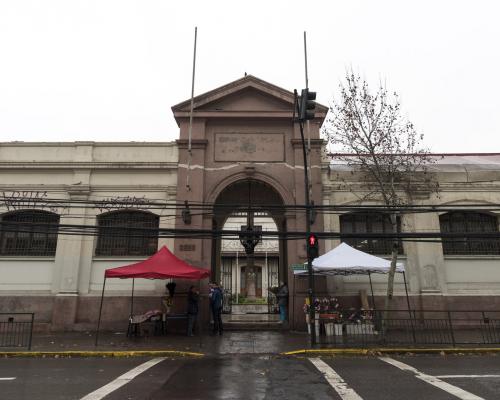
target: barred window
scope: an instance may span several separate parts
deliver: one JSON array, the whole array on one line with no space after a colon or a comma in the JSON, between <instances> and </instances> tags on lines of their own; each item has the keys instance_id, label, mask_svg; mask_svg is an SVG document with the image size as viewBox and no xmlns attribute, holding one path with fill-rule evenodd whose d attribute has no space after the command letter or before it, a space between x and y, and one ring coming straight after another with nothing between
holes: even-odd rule
<instances>
[{"instance_id":1,"label":"barred window","mask_svg":"<svg viewBox=\"0 0 500 400\"><path fill-rule=\"evenodd\" d=\"M462 212L456 211L443 214L439 216L440 224L441 233L499 233L498 220L496 216L484 213L470 211ZM500 242L498 238L442 238L443 252L446 255L500 255Z\"/></svg>"},{"instance_id":2,"label":"barred window","mask_svg":"<svg viewBox=\"0 0 500 400\"><path fill-rule=\"evenodd\" d=\"M341 241L344 242L357 249L371 254L386 255L391 254L392 250L393 240L389 239L365 238L350 238L342 237L342 234L349 233L354 233L358 234L367 233L393 233L393 228L388 215L380 213L349 213L340 216L340 225ZM399 240L398 254L402 254L403 250L402 241ZM399 216L397 219L397 231L401 232L401 224Z\"/></svg>"},{"instance_id":3,"label":"barred window","mask_svg":"<svg viewBox=\"0 0 500 400\"><path fill-rule=\"evenodd\" d=\"M38 210L27 210L8 213L1 216L0 239L0 255L5 256L55 256L57 241L57 235L60 216L50 212Z\"/></svg>"},{"instance_id":4,"label":"barred window","mask_svg":"<svg viewBox=\"0 0 500 400\"><path fill-rule=\"evenodd\" d=\"M118 211L112 212L98 216L98 239L95 254L98 256L141 256L152 255L157 251L158 243L158 239L159 217L151 213L140 211Z\"/></svg>"}]
</instances>

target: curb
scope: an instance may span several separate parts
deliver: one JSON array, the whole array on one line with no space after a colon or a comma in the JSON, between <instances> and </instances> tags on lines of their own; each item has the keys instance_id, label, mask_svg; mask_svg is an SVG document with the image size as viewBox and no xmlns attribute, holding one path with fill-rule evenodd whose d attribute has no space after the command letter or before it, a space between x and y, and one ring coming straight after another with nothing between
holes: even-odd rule
<instances>
[{"instance_id":1,"label":"curb","mask_svg":"<svg viewBox=\"0 0 500 400\"><path fill-rule=\"evenodd\" d=\"M333 355L364 355L395 354L405 354L409 353L416 354L456 354L473 353L477 354L490 353L500 353L500 348L497 347L493 348L380 348L360 349L354 348L332 349L301 349L282 353L280 354L286 356L309 355Z\"/></svg>"},{"instance_id":2,"label":"curb","mask_svg":"<svg viewBox=\"0 0 500 400\"><path fill-rule=\"evenodd\" d=\"M11 358L45 358L43 357L63 358L80 357L78 358L97 357L113 357L117 358L124 357L143 357L147 356L162 357L204 357L203 353L169 350L144 350L142 351L36 351L14 352L0 352L0 357Z\"/></svg>"}]
</instances>

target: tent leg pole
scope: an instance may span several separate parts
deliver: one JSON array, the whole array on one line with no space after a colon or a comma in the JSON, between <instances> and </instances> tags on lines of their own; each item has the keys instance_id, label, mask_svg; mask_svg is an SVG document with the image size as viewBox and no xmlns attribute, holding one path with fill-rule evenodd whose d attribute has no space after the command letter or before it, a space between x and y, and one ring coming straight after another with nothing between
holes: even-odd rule
<instances>
[{"instance_id":1,"label":"tent leg pole","mask_svg":"<svg viewBox=\"0 0 500 400\"><path fill-rule=\"evenodd\" d=\"M416 343L416 337L415 332L414 321L412 317L412 312L410 304L408 291L406 277L404 270L403 273L403 277L405 289L407 303L408 311L410 317L410 321L412 329L412 334L414 343Z\"/></svg>"},{"instance_id":2,"label":"tent leg pole","mask_svg":"<svg viewBox=\"0 0 500 400\"><path fill-rule=\"evenodd\" d=\"M202 326L203 324L203 315L200 316L200 311L201 307L198 307L198 313L196 317L196 328L198 333L199 339L199 348L201 349L203 346L202 338L203 338ZM201 300L201 280L198 280L198 301L200 304Z\"/></svg>"},{"instance_id":3,"label":"tent leg pole","mask_svg":"<svg viewBox=\"0 0 500 400\"><path fill-rule=\"evenodd\" d=\"M403 277L405 289L407 305L409 313L411 318L411 308L410 304L408 291L406 278L405 273L404 271L403 273Z\"/></svg>"},{"instance_id":4,"label":"tent leg pole","mask_svg":"<svg viewBox=\"0 0 500 400\"><path fill-rule=\"evenodd\" d=\"M102 312L103 302L103 298L105 289L106 281L106 276L104 279L101 297L99 312L98 321L95 339L95 346L99 345L98 344L98 340L100 325Z\"/></svg>"},{"instance_id":5,"label":"tent leg pole","mask_svg":"<svg viewBox=\"0 0 500 400\"><path fill-rule=\"evenodd\" d=\"M372 283L371 274L369 271L368 276L369 274L369 280L371 292L372 304L373 309L375 312L376 308L374 296L373 286Z\"/></svg>"},{"instance_id":6,"label":"tent leg pole","mask_svg":"<svg viewBox=\"0 0 500 400\"><path fill-rule=\"evenodd\" d=\"M135 278L133 278L132 281L132 286L131 303L130 316L133 316L134 298L134 290L135 282Z\"/></svg>"}]
</instances>

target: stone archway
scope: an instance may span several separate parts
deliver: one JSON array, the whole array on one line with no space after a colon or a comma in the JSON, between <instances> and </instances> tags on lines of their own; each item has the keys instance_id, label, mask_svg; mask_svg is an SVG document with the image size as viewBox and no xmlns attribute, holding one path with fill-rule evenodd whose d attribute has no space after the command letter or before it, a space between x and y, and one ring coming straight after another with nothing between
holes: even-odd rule
<instances>
[{"instance_id":1,"label":"stone archway","mask_svg":"<svg viewBox=\"0 0 500 400\"><path fill-rule=\"evenodd\" d=\"M212 279L222 283L227 295L237 299L244 297L247 301L266 302L268 312L274 312L274 297L267 289L272 286L278 286L279 280L287 281L286 267L287 263L287 242L284 238L262 239L253 252L249 253L241 244L236 236L234 240L217 238L213 240L212 263ZM233 221L230 230L241 231L250 224L256 229L277 231L281 233L286 232L286 220L283 200L280 195L271 185L253 178L239 180L230 184L220 192L214 203L213 220L213 230L228 229L226 222L232 217ZM245 266L240 275L240 264ZM244 282L244 290L241 290L242 282ZM263 281L266 287L262 287Z\"/></svg>"}]
</instances>

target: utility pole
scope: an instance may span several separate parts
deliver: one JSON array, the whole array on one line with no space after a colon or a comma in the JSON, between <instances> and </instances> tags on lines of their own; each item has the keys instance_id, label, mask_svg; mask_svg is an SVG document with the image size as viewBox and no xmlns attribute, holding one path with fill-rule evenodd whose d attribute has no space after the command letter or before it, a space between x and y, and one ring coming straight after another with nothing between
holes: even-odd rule
<instances>
[{"instance_id":1,"label":"utility pole","mask_svg":"<svg viewBox=\"0 0 500 400\"><path fill-rule=\"evenodd\" d=\"M314 114L316 93L311 91L307 88L302 90L300 100L295 89L295 106L297 109L302 145L304 164L305 201L306 219L306 242L307 254L308 286L309 316L309 320L311 336L311 347L315 346L316 342L316 336L314 318L315 320L314 299L314 278L312 266L313 256L313 249L317 249L317 240L316 236L311 234L311 224L312 210L310 198L310 187L308 173L308 167L306 145L304 135L303 122L314 118ZM314 236L314 243L309 242Z\"/></svg>"},{"instance_id":2,"label":"utility pole","mask_svg":"<svg viewBox=\"0 0 500 400\"><path fill-rule=\"evenodd\" d=\"M308 156L310 152L309 120L314 119L316 103L315 104L316 92L309 92L308 79L307 46L307 36L304 30L304 51L305 73L305 84L306 88L302 89L300 98L298 98L297 90L294 91L295 96L294 115L297 110L300 130L304 162L305 194L306 228L306 238L308 281L308 287L309 316L311 347L314 347L316 343L314 297L315 299L314 278L312 264L313 259L317 257L318 243L316 235L311 234L311 226L313 211L310 200L311 192L308 173ZM307 122L308 134L306 151L306 142L304 136L304 122Z\"/></svg>"}]
</instances>

